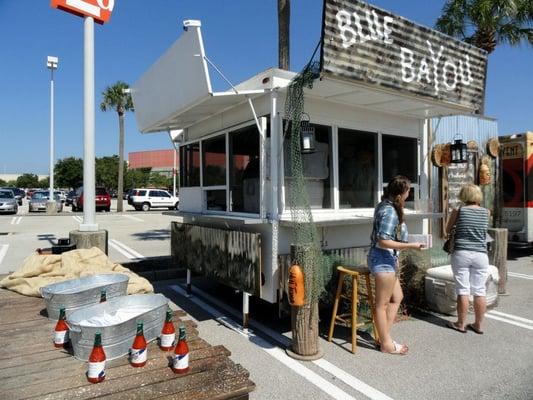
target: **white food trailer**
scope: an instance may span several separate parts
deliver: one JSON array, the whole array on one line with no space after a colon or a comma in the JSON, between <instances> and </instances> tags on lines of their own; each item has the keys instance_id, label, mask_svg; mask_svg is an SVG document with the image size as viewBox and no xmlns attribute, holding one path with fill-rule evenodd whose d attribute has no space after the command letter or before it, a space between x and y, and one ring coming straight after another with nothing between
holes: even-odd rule
<instances>
[{"instance_id":1,"label":"white food trailer","mask_svg":"<svg viewBox=\"0 0 533 400\"><path fill-rule=\"evenodd\" d=\"M427 233L428 219L437 216L429 203L428 117L478 113L483 103L486 54L481 50L357 0L326 1L325 5L320 72L312 87L304 91L304 109L315 132L315 152L302 154L304 173L313 220L317 227L323 251L364 263L369 244L374 206L378 203L388 180L400 172L413 182L406 218L410 233ZM297 73L271 68L223 92L212 91L209 69L219 71L205 54L200 21L185 21L182 35L131 88L140 132L170 132L179 139L180 163L180 207L172 226L172 254L182 266L214 278L237 289L270 302L278 302L286 289L288 261L293 232L287 194L290 175L284 167L288 147L283 128L287 88Z\"/></svg>"}]
</instances>

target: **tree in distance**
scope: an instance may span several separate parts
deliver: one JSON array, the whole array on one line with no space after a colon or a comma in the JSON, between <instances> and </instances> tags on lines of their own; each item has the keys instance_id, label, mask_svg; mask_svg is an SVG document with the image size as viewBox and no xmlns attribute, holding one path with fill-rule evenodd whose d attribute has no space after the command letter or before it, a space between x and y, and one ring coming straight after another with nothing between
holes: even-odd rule
<instances>
[{"instance_id":1,"label":"tree in distance","mask_svg":"<svg viewBox=\"0 0 533 400\"><path fill-rule=\"evenodd\" d=\"M124 165L124 115L126 111L134 111L134 108L130 93L126 91L130 86L126 83L118 80L113 86L108 86L102 94L103 98L99 108L104 112L109 110L113 110L117 112L119 119L119 165ZM119 212L123 211L124 170L124 168L118 168L117 208L118 213Z\"/></svg>"}]
</instances>

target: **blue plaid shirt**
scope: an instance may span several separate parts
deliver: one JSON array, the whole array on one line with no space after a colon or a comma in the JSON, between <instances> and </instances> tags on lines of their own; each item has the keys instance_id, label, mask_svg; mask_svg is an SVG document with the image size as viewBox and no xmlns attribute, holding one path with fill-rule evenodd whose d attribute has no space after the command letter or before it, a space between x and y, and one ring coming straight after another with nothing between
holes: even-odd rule
<instances>
[{"instance_id":1,"label":"blue plaid shirt","mask_svg":"<svg viewBox=\"0 0 533 400\"><path fill-rule=\"evenodd\" d=\"M406 223L401 223L399 235L397 231L399 219L395 209L394 210L393 203L389 200L384 200L375 207L373 229L371 236L371 246L376 248L379 239L392 240L396 241L407 242L408 234Z\"/></svg>"}]
</instances>

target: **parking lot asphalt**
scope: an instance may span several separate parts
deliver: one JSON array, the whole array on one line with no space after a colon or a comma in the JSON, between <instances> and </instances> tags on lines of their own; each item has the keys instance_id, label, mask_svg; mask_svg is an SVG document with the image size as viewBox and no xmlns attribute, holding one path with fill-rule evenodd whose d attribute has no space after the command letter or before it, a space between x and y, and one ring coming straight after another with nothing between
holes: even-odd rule
<instances>
[{"instance_id":1,"label":"parking lot asphalt","mask_svg":"<svg viewBox=\"0 0 533 400\"><path fill-rule=\"evenodd\" d=\"M350 334L348 329L336 328L332 344L324 340L329 320L329 309L322 312L320 345L324 351L324 358L311 362L301 362L288 357L284 350L291 338L290 317L278 318L278 307L256 299L251 300L250 309L251 325L249 331L241 328L241 294L200 277L193 278L194 296L187 297L183 289L184 281L160 281L155 283L155 290L163 293L197 320L200 336L214 345L222 344L232 352L232 359L247 368L257 388L251 395L252 399L425 399L533 399L533 259L530 252L509 254L507 295L499 297L499 305L487 314L484 336L473 333L461 334L445 327L445 323L453 317L432 313L419 313L397 323L392 331L396 340L409 343L410 349L408 356L384 355L377 351L368 336L359 336L357 354L351 354ZM123 263L140 258L170 255L170 224L173 218L159 211L137 212L127 207L125 212L96 213L97 223L109 232L109 256L112 261ZM70 230L77 229L83 214L70 212L70 207L56 217L39 214L29 215L23 205L16 216L0 216L0 274L16 270L37 247L47 247L55 239L68 236Z\"/></svg>"}]
</instances>

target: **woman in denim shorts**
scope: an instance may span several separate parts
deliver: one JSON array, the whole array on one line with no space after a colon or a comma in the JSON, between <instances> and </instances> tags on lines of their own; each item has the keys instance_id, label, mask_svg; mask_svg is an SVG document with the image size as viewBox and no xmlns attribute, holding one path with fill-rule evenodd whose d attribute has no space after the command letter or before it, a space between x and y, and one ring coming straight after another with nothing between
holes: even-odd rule
<instances>
[{"instance_id":1,"label":"woman in denim shorts","mask_svg":"<svg viewBox=\"0 0 533 400\"><path fill-rule=\"evenodd\" d=\"M419 249L423 248L423 243L406 243L408 233L404 218L403 210L405 201L409 195L410 183L409 179L400 175L394 177L389 183L381 202L375 207L373 228L371 239L371 247L368 256L368 266L375 279L376 312L375 319L376 327L379 335L381 351L385 353L404 355L408 353L408 345L400 344L392 340L390 333L400 304L403 298L403 293L397 275L399 250L406 249Z\"/></svg>"},{"instance_id":2,"label":"woman in denim shorts","mask_svg":"<svg viewBox=\"0 0 533 400\"><path fill-rule=\"evenodd\" d=\"M486 309L486 283L488 276L489 261L488 259L486 241L490 211L480 206L483 196L480 188L473 184L467 184L460 189L459 198L464 206L452 211L447 227L448 234L455 228L454 245L454 250L451 257L451 263L454 279L457 298L457 322L448 322L448 327L465 334L467 328L479 334L484 333L481 327ZM473 295L475 322L471 324L465 325L470 295Z\"/></svg>"}]
</instances>

